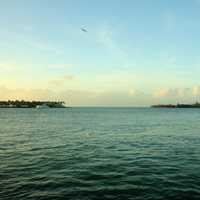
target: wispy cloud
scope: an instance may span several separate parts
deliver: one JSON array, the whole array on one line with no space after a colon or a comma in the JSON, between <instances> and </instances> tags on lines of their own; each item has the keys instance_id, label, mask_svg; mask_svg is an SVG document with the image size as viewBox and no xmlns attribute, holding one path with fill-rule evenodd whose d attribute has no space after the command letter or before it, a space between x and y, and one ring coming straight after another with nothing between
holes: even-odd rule
<instances>
[{"instance_id":1,"label":"wispy cloud","mask_svg":"<svg viewBox=\"0 0 200 200\"><path fill-rule=\"evenodd\" d=\"M119 37L117 40L117 30L115 30L112 26L108 24L105 24L101 26L97 29L97 40L105 49L112 57L121 62L123 62L119 64L121 64L127 62L127 57L128 55L124 48L123 50L121 43L120 45Z\"/></svg>"},{"instance_id":2,"label":"wispy cloud","mask_svg":"<svg viewBox=\"0 0 200 200\"><path fill-rule=\"evenodd\" d=\"M53 79L49 81L50 85L54 86L58 86L59 87L69 82L69 81L73 81L75 78L75 76L73 75L64 75L64 76Z\"/></svg>"},{"instance_id":3,"label":"wispy cloud","mask_svg":"<svg viewBox=\"0 0 200 200\"><path fill-rule=\"evenodd\" d=\"M72 68L76 65L73 64L50 64L45 67L45 68L49 69L58 70L59 69L64 70Z\"/></svg>"},{"instance_id":4,"label":"wispy cloud","mask_svg":"<svg viewBox=\"0 0 200 200\"><path fill-rule=\"evenodd\" d=\"M14 43L10 43L10 41L5 41L5 43L3 43L4 41L1 42L0 46L10 47L17 44L19 40L21 46L24 45L34 48L35 48L41 51L45 51L52 52L56 54L63 54L63 50L59 48L49 40L48 40L45 38L41 39L39 36L40 39L39 39L33 34L33 30L34 30L33 26L29 25L30 26L25 26L19 27L19 30L12 30L12 31L8 29L9 30L4 29L3 33L6 35L8 35L12 36L12 41L18 41ZM20 33L19 31L20 29Z\"/></svg>"},{"instance_id":5,"label":"wispy cloud","mask_svg":"<svg viewBox=\"0 0 200 200\"><path fill-rule=\"evenodd\" d=\"M56 99L57 94L53 91L48 89L34 89L16 88L9 88L3 85L1 85L0 88L0 100L6 100L11 99L15 100L16 99L33 100L52 100Z\"/></svg>"},{"instance_id":6,"label":"wispy cloud","mask_svg":"<svg viewBox=\"0 0 200 200\"><path fill-rule=\"evenodd\" d=\"M56 54L61 54L63 53L62 50L61 50L46 42L36 40L32 39L24 39L23 43L24 42L27 45L31 47L35 48L42 51L47 51L54 52Z\"/></svg>"}]
</instances>

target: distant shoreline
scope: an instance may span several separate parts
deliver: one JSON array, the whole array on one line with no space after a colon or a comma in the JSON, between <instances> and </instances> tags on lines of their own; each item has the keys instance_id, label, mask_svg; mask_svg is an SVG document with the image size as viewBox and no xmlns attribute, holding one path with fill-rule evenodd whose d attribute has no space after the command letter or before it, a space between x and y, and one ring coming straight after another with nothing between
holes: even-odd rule
<instances>
[{"instance_id":1,"label":"distant shoreline","mask_svg":"<svg viewBox=\"0 0 200 200\"><path fill-rule=\"evenodd\" d=\"M68 108L68 106L65 106L65 102L61 101L32 101L16 100L10 100L6 101L0 101L0 108Z\"/></svg>"},{"instance_id":2,"label":"distant shoreline","mask_svg":"<svg viewBox=\"0 0 200 200\"><path fill-rule=\"evenodd\" d=\"M196 102L198 103L192 104L175 104L177 105L171 104L165 104L153 105L150 107L155 108L200 108L200 103Z\"/></svg>"}]
</instances>

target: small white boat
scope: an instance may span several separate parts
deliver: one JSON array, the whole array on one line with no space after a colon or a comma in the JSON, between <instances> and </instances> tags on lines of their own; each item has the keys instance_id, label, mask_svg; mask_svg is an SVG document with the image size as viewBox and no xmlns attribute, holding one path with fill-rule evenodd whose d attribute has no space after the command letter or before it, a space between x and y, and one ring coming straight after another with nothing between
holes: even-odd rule
<instances>
[{"instance_id":1,"label":"small white boat","mask_svg":"<svg viewBox=\"0 0 200 200\"><path fill-rule=\"evenodd\" d=\"M39 109L49 108L49 106L45 104L41 105L37 105L36 108Z\"/></svg>"}]
</instances>

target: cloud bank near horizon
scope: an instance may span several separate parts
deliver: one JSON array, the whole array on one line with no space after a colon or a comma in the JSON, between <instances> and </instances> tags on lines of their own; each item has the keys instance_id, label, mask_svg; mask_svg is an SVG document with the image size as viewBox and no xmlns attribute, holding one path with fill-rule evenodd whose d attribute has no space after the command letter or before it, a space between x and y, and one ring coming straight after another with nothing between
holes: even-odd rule
<instances>
[{"instance_id":1,"label":"cloud bank near horizon","mask_svg":"<svg viewBox=\"0 0 200 200\"><path fill-rule=\"evenodd\" d=\"M160 89L156 90L151 93L145 93L141 91L130 89L132 90L126 91L114 91L114 92L110 90L100 91L76 90L65 90L57 91L49 89L26 89L20 88L14 89L8 88L4 86L0 86L0 100L14 100L18 99L21 100L46 100L65 101L67 105L74 106L147 106L155 104L168 104L168 103L172 104L181 103L194 103L200 99L200 86L195 86L191 88L176 88Z\"/></svg>"}]
</instances>

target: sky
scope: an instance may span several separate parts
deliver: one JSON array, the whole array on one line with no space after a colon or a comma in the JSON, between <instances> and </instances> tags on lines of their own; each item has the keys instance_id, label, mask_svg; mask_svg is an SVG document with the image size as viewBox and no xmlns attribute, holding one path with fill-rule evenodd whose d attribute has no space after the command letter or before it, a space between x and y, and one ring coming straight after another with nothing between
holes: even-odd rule
<instances>
[{"instance_id":1,"label":"sky","mask_svg":"<svg viewBox=\"0 0 200 200\"><path fill-rule=\"evenodd\" d=\"M67 105L74 106L148 106L152 104L173 103L192 103L200 100L200 81L199 77L200 71L200 0L119 0L42 0L0 0L0 100L16 99L33 100L60 100L65 101ZM87 32L81 31L83 27Z\"/></svg>"}]
</instances>

